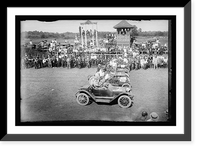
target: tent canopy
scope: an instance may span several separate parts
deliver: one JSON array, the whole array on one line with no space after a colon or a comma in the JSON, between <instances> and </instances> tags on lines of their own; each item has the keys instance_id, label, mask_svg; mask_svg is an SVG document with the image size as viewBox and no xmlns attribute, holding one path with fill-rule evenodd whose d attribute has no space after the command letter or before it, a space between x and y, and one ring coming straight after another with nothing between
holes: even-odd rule
<instances>
[{"instance_id":1,"label":"tent canopy","mask_svg":"<svg viewBox=\"0 0 200 150\"><path fill-rule=\"evenodd\" d=\"M85 21L87 22L81 23L79 24L84 25L85 25L88 24L86 25L93 24L97 24L97 22L92 22L89 20Z\"/></svg>"}]
</instances>

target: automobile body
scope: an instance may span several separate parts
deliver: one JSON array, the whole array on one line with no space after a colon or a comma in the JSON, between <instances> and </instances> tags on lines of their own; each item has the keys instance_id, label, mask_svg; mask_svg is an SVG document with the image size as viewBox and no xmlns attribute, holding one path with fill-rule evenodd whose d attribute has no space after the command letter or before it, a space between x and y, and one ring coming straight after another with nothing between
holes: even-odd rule
<instances>
[{"instance_id":1,"label":"automobile body","mask_svg":"<svg viewBox=\"0 0 200 150\"><path fill-rule=\"evenodd\" d=\"M75 95L76 96L76 100L78 103L79 104L84 106L89 104L94 101L96 102L107 103L117 102L120 107L124 108L128 108L132 105L133 101L133 94L131 90L132 89L128 87L112 86L111 84L107 83L107 84L101 87L96 87L89 85L82 86L77 92Z\"/></svg>"}]
</instances>

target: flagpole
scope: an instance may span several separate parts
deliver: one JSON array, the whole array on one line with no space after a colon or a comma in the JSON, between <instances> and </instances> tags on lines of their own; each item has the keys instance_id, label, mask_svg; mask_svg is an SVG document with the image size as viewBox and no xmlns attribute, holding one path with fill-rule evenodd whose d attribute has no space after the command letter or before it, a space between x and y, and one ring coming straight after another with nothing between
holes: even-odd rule
<instances>
[{"instance_id":1,"label":"flagpole","mask_svg":"<svg viewBox=\"0 0 200 150\"><path fill-rule=\"evenodd\" d=\"M97 23L96 25L96 45L98 48L98 36L97 33L98 35L97 29L98 31L97 27Z\"/></svg>"},{"instance_id":2,"label":"flagpole","mask_svg":"<svg viewBox=\"0 0 200 150\"><path fill-rule=\"evenodd\" d=\"M94 26L93 25L95 24L92 24L92 35L93 47L94 45Z\"/></svg>"},{"instance_id":3,"label":"flagpole","mask_svg":"<svg viewBox=\"0 0 200 150\"><path fill-rule=\"evenodd\" d=\"M83 37L82 33L84 33L82 31L83 27L81 25L81 39L82 49L83 47Z\"/></svg>"},{"instance_id":4,"label":"flagpole","mask_svg":"<svg viewBox=\"0 0 200 150\"><path fill-rule=\"evenodd\" d=\"M85 45L87 48L87 31L86 33L87 27L85 23Z\"/></svg>"}]
</instances>

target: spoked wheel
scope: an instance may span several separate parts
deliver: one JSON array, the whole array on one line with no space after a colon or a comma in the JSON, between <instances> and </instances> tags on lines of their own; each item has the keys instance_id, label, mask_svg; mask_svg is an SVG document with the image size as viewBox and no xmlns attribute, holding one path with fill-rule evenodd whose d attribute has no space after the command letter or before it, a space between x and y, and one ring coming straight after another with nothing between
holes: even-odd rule
<instances>
[{"instance_id":1,"label":"spoked wheel","mask_svg":"<svg viewBox=\"0 0 200 150\"><path fill-rule=\"evenodd\" d=\"M131 87L131 85L129 83L125 83L121 86L124 87L132 88Z\"/></svg>"},{"instance_id":2,"label":"spoked wheel","mask_svg":"<svg viewBox=\"0 0 200 150\"><path fill-rule=\"evenodd\" d=\"M89 98L89 96L87 94L83 93L79 93L76 98L76 99L78 103L79 104L83 106L88 105L90 101Z\"/></svg>"},{"instance_id":3,"label":"spoked wheel","mask_svg":"<svg viewBox=\"0 0 200 150\"><path fill-rule=\"evenodd\" d=\"M130 77L128 73L125 73L125 75L129 78Z\"/></svg>"},{"instance_id":4,"label":"spoked wheel","mask_svg":"<svg viewBox=\"0 0 200 150\"><path fill-rule=\"evenodd\" d=\"M131 98L125 95L123 95L119 97L118 100L118 105L123 108L129 108L130 107L132 103Z\"/></svg>"}]
</instances>

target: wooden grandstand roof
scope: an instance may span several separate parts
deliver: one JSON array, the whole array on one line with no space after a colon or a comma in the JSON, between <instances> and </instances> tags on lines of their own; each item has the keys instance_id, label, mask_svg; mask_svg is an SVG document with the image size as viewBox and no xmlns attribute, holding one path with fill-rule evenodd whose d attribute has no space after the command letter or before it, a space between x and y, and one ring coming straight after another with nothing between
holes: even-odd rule
<instances>
[{"instance_id":1,"label":"wooden grandstand roof","mask_svg":"<svg viewBox=\"0 0 200 150\"><path fill-rule=\"evenodd\" d=\"M125 20L122 20L122 21L118 23L118 24L113 27L114 28L116 29L121 28L132 28L134 27Z\"/></svg>"}]
</instances>

